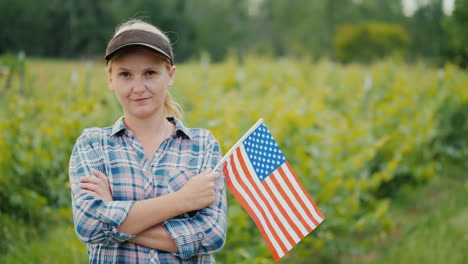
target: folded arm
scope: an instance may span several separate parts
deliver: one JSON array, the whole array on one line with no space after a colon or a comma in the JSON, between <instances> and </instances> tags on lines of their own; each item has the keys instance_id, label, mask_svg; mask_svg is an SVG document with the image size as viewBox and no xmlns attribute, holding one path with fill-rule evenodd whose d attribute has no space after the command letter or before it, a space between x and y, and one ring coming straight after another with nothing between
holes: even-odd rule
<instances>
[{"instance_id":1,"label":"folded arm","mask_svg":"<svg viewBox=\"0 0 468 264\"><path fill-rule=\"evenodd\" d=\"M220 251L224 245L226 238L226 222L227 206L225 188L225 178L221 177L215 181L215 192L216 196L214 202L198 211L192 217L182 218L173 218L166 221L162 224L172 238L173 238L178 249L178 253L181 258L186 259L198 254L210 254ZM221 153L219 144L210 133L208 137L209 142L206 151L203 156L203 162L201 168L202 171L208 168L214 168L221 159Z\"/></svg>"},{"instance_id":2,"label":"folded arm","mask_svg":"<svg viewBox=\"0 0 468 264\"><path fill-rule=\"evenodd\" d=\"M105 169L101 147L86 136L81 136L75 146L70 163L70 180L72 187L72 200L75 226L79 239L86 243L100 243L107 244L120 243L131 239L135 242L147 246L151 243L155 243L150 247L166 251L175 252L180 248L174 246L174 240L159 224L168 219L187 212L201 209L213 203L216 197L214 181L219 177L218 173L206 170L190 179L179 191L154 198L138 201L115 201L109 200L110 195L106 195L106 189L110 193L109 185L102 184L106 179L102 173Z\"/></svg>"}]
</instances>

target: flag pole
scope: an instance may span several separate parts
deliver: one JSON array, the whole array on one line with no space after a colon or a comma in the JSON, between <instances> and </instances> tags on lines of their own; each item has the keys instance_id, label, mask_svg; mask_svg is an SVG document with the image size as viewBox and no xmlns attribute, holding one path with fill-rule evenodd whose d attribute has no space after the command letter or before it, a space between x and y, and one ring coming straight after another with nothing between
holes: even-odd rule
<instances>
[{"instance_id":1,"label":"flag pole","mask_svg":"<svg viewBox=\"0 0 468 264\"><path fill-rule=\"evenodd\" d=\"M245 140L245 138L249 135L262 123L263 123L263 119L261 117L242 137L237 141L233 147L231 147L231 148L218 163L213 170L214 171L216 171L224 162L231 154L238 145Z\"/></svg>"}]
</instances>

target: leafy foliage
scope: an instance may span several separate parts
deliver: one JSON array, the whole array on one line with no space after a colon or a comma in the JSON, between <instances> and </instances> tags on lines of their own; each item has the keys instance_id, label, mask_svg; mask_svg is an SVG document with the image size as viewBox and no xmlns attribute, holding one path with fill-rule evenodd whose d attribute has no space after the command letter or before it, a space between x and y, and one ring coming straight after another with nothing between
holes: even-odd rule
<instances>
[{"instance_id":1,"label":"leafy foliage","mask_svg":"<svg viewBox=\"0 0 468 264\"><path fill-rule=\"evenodd\" d=\"M373 60L381 59L388 56L398 54L403 55L406 51L408 47L410 39L408 34L401 26L385 24L373 22L369 22L356 25L343 25L339 27L335 39L335 45L337 58L343 62L360 61L369 62Z\"/></svg>"}]
</instances>

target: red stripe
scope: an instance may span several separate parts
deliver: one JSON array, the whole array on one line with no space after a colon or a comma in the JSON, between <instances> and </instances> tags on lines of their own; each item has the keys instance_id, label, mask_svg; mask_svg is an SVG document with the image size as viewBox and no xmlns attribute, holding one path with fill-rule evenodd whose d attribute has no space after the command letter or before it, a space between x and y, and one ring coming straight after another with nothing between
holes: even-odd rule
<instances>
[{"instance_id":1,"label":"red stripe","mask_svg":"<svg viewBox=\"0 0 468 264\"><path fill-rule=\"evenodd\" d=\"M298 184L301 188L301 190L297 190L296 192L292 192L297 201L298 200L302 208L303 208L306 213L308 218L310 218L315 226L318 226L319 222L315 218L312 213L305 204L303 200L300 196L298 192L302 190L303 193L308 197L307 193L305 191L300 182L297 181L297 178L296 180L296 184ZM278 168L279 172L282 174L283 178L286 182L287 185L292 186L293 186L291 180L295 180L293 179L289 179L285 174L285 172L282 167ZM312 226L310 230L308 230L309 232L313 230L315 228L313 227ZM291 174L293 173L290 169Z\"/></svg>"},{"instance_id":2,"label":"red stripe","mask_svg":"<svg viewBox=\"0 0 468 264\"><path fill-rule=\"evenodd\" d=\"M261 208L258 202L255 198L252 193L248 188L243 180L238 177L236 177L236 178L251 199L254 203L262 215L265 220L266 223L272 232L274 238L281 248L284 253L288 252L288 251L282 240L277 233L277 230L274 229L265 212L263 208ZM241 166L241 168L240 168L247 179L252 177L256 177L256 175L252 175L243 162L242 156L240 159L241 154L240 152L240 148L237 148L235 153L239 159ZM241 175L237 172L237 168L236 166L232 166L234 173L236 176ZM260 221L258 224L262 225L261 224Z\"/></svg>"},{"instance_id":3,"label":"red stripe","mask_svg":"<svg viewBox=\"0 0 468 264\"><path fill-rule=\"evenodd\" d=\"M302 191L312 205L316 212L322 219L316 219L316 221L320 221L325 219L325 218L319 210L311 196L308 193L304 187L300 182L297 176L293 170L288 162L286 161L285 163L288 168L288 169L292 175L293 175L295 180L302 190ZM292 183L291 183L289 178L286 177L288 181L288 185L292 186ZM315 219L315 217L312 217L312 219ZM299 199L297 200L301 200L303 199Z\"/></svg>"},{"instance_id":4,"label":"red stripe","mask_svg":"<svg viewBox=\"0 0 468 264\"><path fill-rule=\"evenodd\" d=\"M242 206L247 212L252 219L256 224L260 232L268 247L274 258L280 258L274 247L271 242L268 238L264 229L263 226L259 225L260 221L248 203L243 197L232 184L228 184L228 187L231 192L236 199ZM226 166L223 170L225 174L226 175L230 175L227 173L227 169Z\"/></svg>"},{"instance_id":5,"label":"red stripe","mask_svg":"<svg viewBox=\"0 0 468 264\"><path fill-rule=\"evenodd\" d=\"M252 186L253 186L255 191L259 196L262 201L266 204L268 210L272 215L274 219L274 220L280 228L282 232L285 236L289 243L290 243L293 247L296 243L292 237L289 233L284 224L278 217L276 213L274 213L273 209L261 190L258 187L257 183L253 181L253 177L249 177L248 180ZM239 160L241 166L244 171L248 171L247 165L245 163L244 158L242 154L238 148L239 151L236 151L236 154ZM280 204L279 203L276 199L274 202L274 206L275 206L279 209L280 209L282 215L286 218L287 214L282 207L278 206ZM290 225L291 220L289 220L288 223ZM258 177L255 174L254 177ZM269 195L273 197L275 196L273 195ZM284 251L287 252L288 250ZM300 237L300 235L297 236Z\"/></svg>"},{"instance_id":6,"label":"red stripe","mask_svg":"<svg viewBox=\"0 0 468 264\"><path fill-rule=\"evenodd\" d=\"M274 174L269 176L269 177L278 190L281 194L281 195L285 200L287 204L292 210L293 212L309 233L314 228L308 224L301 215L298 211L298 210L292 201L289 196L284 190L281 185L276 178ZM286 178L284 172L280 166L277 170L280 175L283 179ZM302 239L305 235L301 234L298 236ZM304 212L308 212L307 208L305 208ZM295 194L297 193L293 192L291 193Z\"/></svg>"},{"instance_id":7,"label":"red stripe","mask_svg":"<svg viewBox=\"0 0 468 264\"><path fill-rule=\"evenodd\" d=\"M236 199L239 202L256 224L259 230L269 249L275 259L279 259L280 258L274 247L271 242L268 238L264 229L259 223L260 223L260 221L248 203L244 198L232 184L230 177L233 176L228 173L228 171L227 166L230 166L230 164L228 165L223 168L224 175L226 175L227 182L227 186L233 195Z\"/></svg>"},{"instance_id":8,"label":"red stripe","mask_svg":"<svg viewBox=\"0 0 468 264\"><path fill-rule=\"evenodd\" d=\"M259 205L255 198L254 198L252 194L245 184L239 176L240 175L235 164L232 163L231 166L233 173L230 177L234 177L245 191L247 196L251 199L258 210L265 220L274 238L284 252L287 252L287 249L279 238L274 228L272 228L271 223L267 219L263 210ZM272 245L270 240L257 216L257 212L254 211L243 198L241 203L247 211L254 221L261 232L262 236L269 246L271 252L275 257L275 255L279 256L276 250ZM244 171L243 169L243 174L245 174L247 178L251 176L248 170ZM236 152L239 150L237 147ZM247 208L250 208L248 211ZM242 195L239 193L241 197ZM238 168L241 169L243 168Z\"/></svg>"},{"instance_id":9,"label":"red stripe","mask_svg":"<svg viewBox=\"0 0 468 264\"><path fill-rule=\"evenodd\" d=\"M278 194L273 191L267 184L263 183L262 184L272 199L275 205L281 212L282 216L286 219L287 223L295 232L297 236L301 239L302 239L304 235L302 233L298 228L295 222L291 217L289 213L288 213L280 202L277 198ZM283 199L287 198L285 194L281 192L281 197L282 195ZM278 184L273 183L279 191L279 189ZM268 178L272 178L274 176L269 174ZM295 245L297 244L294 240L291 244ZM288 206L293 209L295 207Z\"/></svg>"}]
</instances>

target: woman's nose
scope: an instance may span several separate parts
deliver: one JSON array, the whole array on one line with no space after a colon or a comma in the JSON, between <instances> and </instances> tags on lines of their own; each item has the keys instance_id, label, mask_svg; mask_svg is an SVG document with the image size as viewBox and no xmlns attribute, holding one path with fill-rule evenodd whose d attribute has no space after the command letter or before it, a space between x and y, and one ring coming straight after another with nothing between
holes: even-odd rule
<instances>
[{"instance_id":1,"label":"woman's nose","mask_svg":"<svg viewBox=\"0 0 468 264\"><path fill-rule=\"evenodd\" d=\"M133 87L134 92L142 92L146 90L145 83L143 77L140 77L135 79L134 88Z\"/></svg>"}]
</instances>

